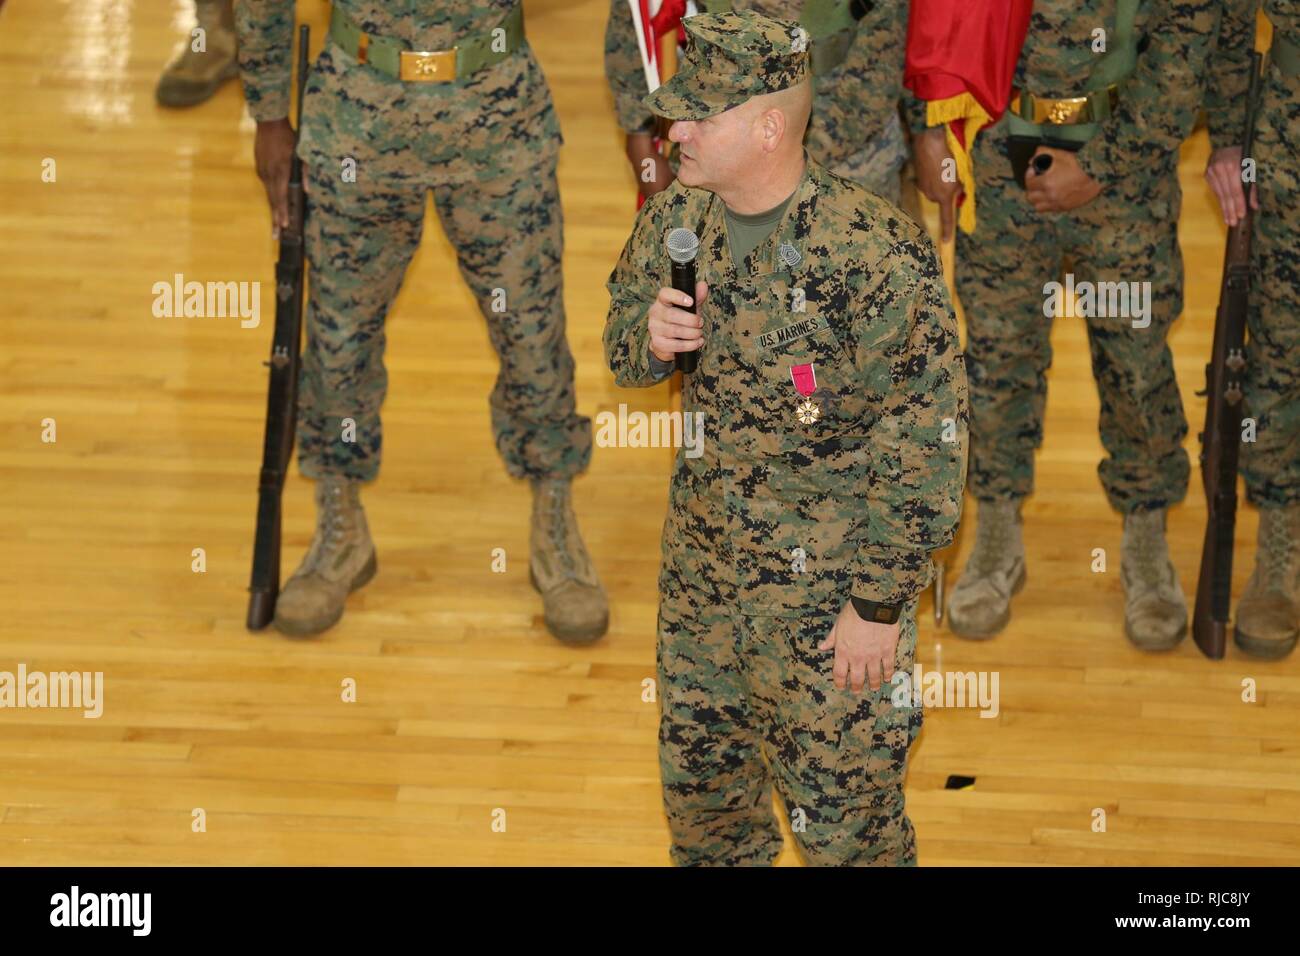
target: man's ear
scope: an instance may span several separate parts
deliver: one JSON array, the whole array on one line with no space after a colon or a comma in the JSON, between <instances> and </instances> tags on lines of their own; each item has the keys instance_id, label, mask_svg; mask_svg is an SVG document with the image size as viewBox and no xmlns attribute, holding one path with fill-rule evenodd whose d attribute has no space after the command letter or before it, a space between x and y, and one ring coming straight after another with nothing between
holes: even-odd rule
<instances>
[{"instance_id":1,"label":"man's ear","mask_svg":"<svg viewBox=\"0 0 1300 956\"><path fill-rule=\"evenodd\" d=\"M787 127L787 120L783 111L774 107L766 111L763 118L764 140L764 149L768 152L774 152L783 140Z\"/></svg>"}]
</instances>

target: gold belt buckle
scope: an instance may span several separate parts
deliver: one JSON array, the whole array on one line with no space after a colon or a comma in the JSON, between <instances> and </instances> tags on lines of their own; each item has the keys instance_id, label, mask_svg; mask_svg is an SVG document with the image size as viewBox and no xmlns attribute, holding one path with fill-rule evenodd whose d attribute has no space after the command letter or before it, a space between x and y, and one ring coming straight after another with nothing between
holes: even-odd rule
<instances>
[{"instance_id":1,"label":"gold belt buckle","mask_svg":"<svg viewBox=\"0 0 1300 956\"><path fill-rule=\"evenodd\" d=\"M456 75L456 47L449 50L433 51L400 51L400 80L412 82L442 82L455 80Z\"/></svg>"},{"instance_id":2,"label":"gold belt buckle","mask_svg":"<svg viewBox=\"0 0 1300 956\"><path fill-rule=\"evenodd\" d=\"M1052 100L1044 100L1034 99L1035 122L1056 125L1071 125L1081 122L1085 111L1088 107L1089 101L1087 97L1072 98Z\"/></svg>"}]
</instances>

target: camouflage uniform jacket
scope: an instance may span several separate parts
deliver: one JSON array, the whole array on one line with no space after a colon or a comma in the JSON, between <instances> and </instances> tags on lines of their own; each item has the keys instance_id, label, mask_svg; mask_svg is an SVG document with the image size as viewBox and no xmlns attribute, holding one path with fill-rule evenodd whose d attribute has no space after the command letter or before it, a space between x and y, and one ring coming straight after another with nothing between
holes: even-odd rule
<instances>
[{"instance_id":1,"label":"camouflage uniform jacket","mask_svg":"<svg viewBox=\"0 0 1300 956\"><path fill-rule=\"evenodd\" d=\"M822 165L831 167L883 136L892 117L896 117L901 94L907 23L907 0L878 0L859 22L856 35L844 61L824 76L814 77L815 103L805 143L811 155ZM648 91L627 0L612 0L605 41L605 73L613 94L618 123L626 133L649 129L654 118L642 101ZM736 0L731 7L736 10L751 10L773 18L798 21L803 0Z\"/></svg>"},{"instance_id":2,"label":"camouflage uniform jacket","mask_svg":"<svg viewBox=\"0 0 1300 956\"><path fill-rule=\"evenodd\" d=\"M664 537L661 593L670 596L680 583L705 592L707 600L739 604L742 613L785 615L838 608L852 595L898 604L915 597L928 582L932 568L929 553L950 543L959 519L966 464L967 388L957 327L932 244L921 228L883 199L809 161L804 175L775 232L738 266L730 259L722 202L714 193L676 183L647 201L608 283L612 299L605 334L606 356L620 386L647 386L658 380L650 367L647 310L668 278L665 233L678 225L693 229L701 239L696 275L711 287L700 309L706 339L697 370L685 383L684 410L703 414L703 453L695 458L677 455ZM801 398L791 378L791 367L814 364L820 418L804 425L794 415ZM788 268L778 252L792 247L801 259Z\"/></svg>"},{"instance_id":3,"label":"camouflage uniform jacket","mask_svg":"<svg viewBox=\"0 0 1300 956\"><path fill-rule=\"evenodd\" d=\"M562 142L557 115L542 71L526 41L513 56L451 82L406 83L359 62L328 39L310 77L299 154L311 165L325 164L335 169L347 158L375 180L449 182L489 177L535 167L556 154ZM415 51L454 48L459 38L492 30L520 0L403 0L334 0L366 33L402 42ZM295 6L293 0L242 0L236 7L240 67L250 111L257 121L280 119L289 114Z\"/></svg>"}]
</instances>

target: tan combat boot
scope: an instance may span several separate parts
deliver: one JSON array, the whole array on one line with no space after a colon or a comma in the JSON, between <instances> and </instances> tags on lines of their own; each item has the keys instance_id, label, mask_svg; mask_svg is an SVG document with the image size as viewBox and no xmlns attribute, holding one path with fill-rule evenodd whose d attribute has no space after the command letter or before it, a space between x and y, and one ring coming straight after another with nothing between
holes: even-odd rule
<instances>
[{"instance_id":1,"label":"tan combat boot","mask_svg":"<svg viewBox=\"0 0 1300 956\"><path fill-rule=\"evenodd\" d=\"M532 481L533 503L530 536L530 581L543 597L545 623L554 636L567 643L584 644L597 640L606 632L608 625L608 605L605 593L597 577L579 532L570 497L570 482L565 478Z\"/></svg>"},{"instance_id":2,"label":"tan combat boot","mask_svg":"<svg viewBox=\"0 0 1300 956\"><path fill-rule=\"evenodd\" d=\"M1238 604L1234 630L1234 639L1238 647L1247 653L1260 658L1279 659L1292 652L1300 635L1300 503L1285 507L1261 507L1255 569Z\"/></svg>"},{"instance_id":3,"label":"tan combat boot","mask_svg":"<svg viewBox=\"0 0 1300 956\"><path fill-rule=\"evenodd\" d=\"M195 0L198 24L205 32L203 53L193 50L195 40L193 34L187 36L182 52L170 63L161 76L156 91L156 99L160 105L171 107L187 107L197 105L211 98L223 83L237 76L236 39L233 15L232 0Z\"/></svg>"},{"instance_id":4,"label":"tan combat boot","mask_svg":"<svg viewBox=\"0 0 1300 956\"><path fill-rule=\"evenodd\" d=\"M347 595L367 583L376 573L377 565L375 552L359 497L359 482L338 478L318 480L315 493L318 515L317 528L309 550L301 565L283 588L276 602L274 625L283 633L294 636L309 636L328 629L341 618Z\"/></svg>"},{"instance_id":5,"label":"tan combat boot","mask_svg":"<svg viewBox=\"0 0 1300 956\"><path fill-rule=\"evenodd\" d=\"M1169 556L1165 535L1166 509L1157 509L1144 512L1125 514L1121 553L1121 578L1125 593L1125 632L1131 642L1142 650L1165 650L1175 647L1186 634L1188 616L1186 599Z\"/></svg>"},{"instance_id":6,"label":"tan combat boot","mask_svg":"<svg viewBox=\"0 0 1300 956\"><path fill-rule=\"evenodd\" d=\"M949 599L948 611L951 630L960 637L979 640L992 638L1002 630L1010 620L1010 598L1023 588L1026 578L1020 509L1021 499L1005 499L991 502L979 501L975 545L963 573Z\"/></svg>"}]
</instances>

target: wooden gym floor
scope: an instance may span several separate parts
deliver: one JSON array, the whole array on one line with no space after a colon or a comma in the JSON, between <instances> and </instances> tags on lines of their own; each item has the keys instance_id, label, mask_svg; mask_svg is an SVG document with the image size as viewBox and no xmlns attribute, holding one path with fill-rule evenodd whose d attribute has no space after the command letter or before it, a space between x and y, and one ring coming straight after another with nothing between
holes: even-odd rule
<instances>
[{"instance_id":1,"label":"wooden gym floor","mask_svg":"<svg viewBox=\"0 0 1300 956\"><path fill-rule=\"evenodd\" d=\"M611 633L590 650L564 648L546 634L527 574L528 488L507 478L490 441L487 398L496 367L480 318L439 229L430 228L390 322L384 472L365 499L381 562L377 579L351 601L341 626L306 643L243 629L271 316L251 330L232 319L156 319L150 312L155 281L270 281L274 256L263 194L252 168L252 130L236 83L201 108L173 113L154 106L153 84L191 24L187 0L10 0L0 11L0 225L0 435L0 669L104 671L106 704L100 720L61 710L0 709L0 864L665 864L668 840L659 797L654 704L641 702L642 680L654 675L655 578L670 452L656 449L599 449L576 494L585 535L613 601ZM1038 459L1038 492L1026 509L1030 579L1006 633L986 645L956 641L922 609L922 667L1000 672L1001 708L995 720L968 709L930 710L910 768L907 797L924 864L1275 864L1300 863L1300 657L1265 665L1236 653L1211 664L1188 642L1162 657L1135 652L1123 637L1119 517L1109 510L1094 471L1101 452L1082 320L1056 321L1046 442ZM601 359L606 277L632 223L635 196L601 72L606 0L528 0L529 33L554 91L566 139L560 169L566 226L566 295L581 411L667 408L668 392L616 390ZM1208 147L1201 133L1184 147L1182 231L1189 303L1171 338L1195 447L1224 234L1200 177ZM1185 589L1194 585L1204 508L1197 476L1185 503L1170 514L1175 560ZM286 575L311 538L311 484L293 476L286 492ZM1238 531L1237 594L1251 570L1257 517L1245 508ZM298 6L320 47L327 5L304 0ZM954 580L974 539L967 532L947 557ZM950 773L976 777L973 789L945 791ZM1109 553L1108 573L1089 570L1096 547ZM489 572L494 548L506 549L507 573ZM55 419L57 441L42 442L42 420ZM56 160L56 182L40 179L45 158ZM340 685L351 677L358 700L344 704ZM193 549L205 549L206 572L192 571ZM1255 703L1242 702L1245 680L1258 686ZM1106 811L1106 832L1093 831L1095 809Z\"/></svg>"}]
</instances>

